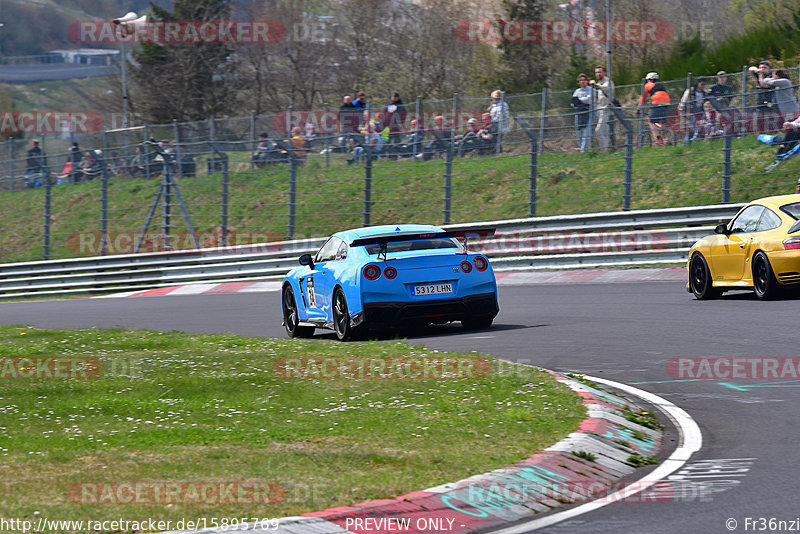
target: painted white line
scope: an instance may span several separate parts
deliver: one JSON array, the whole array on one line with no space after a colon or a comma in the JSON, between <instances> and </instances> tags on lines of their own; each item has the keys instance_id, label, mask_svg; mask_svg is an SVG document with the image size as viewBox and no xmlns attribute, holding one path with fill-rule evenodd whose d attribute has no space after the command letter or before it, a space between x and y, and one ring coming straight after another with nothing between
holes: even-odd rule
<instances>
[{"instance_id":1,"label":"painted white line","mask_svg":"<svg viewBox=\"0 0 800 534\"><path fill-rule=\"evenodd\" d=\"M198 284L190 284L181 286L174 290L169 293L170 296L181 295L190 295L199 294L214 288L220 284L214 283L200 283Z\"/></svg>"},{"instance_id":2,"label":"painted white line","mask_svg":"<svg viewBox=\"0 0 800 534\"><path fill-rule=\"evenodd\" d=\"M131 296L138 293L142 293L142 290L138 290L132 291L127 292L117 293L106 295L95 296L91 297L96 299L105 298L118 298Z\"/></svg>"},{"instance_id":3,"label":"painted white line","mask_svg":"<svg viewBox=\"0 0 800 534\"><path fill-rule=\"evenodd\" d=\"M245 293L256 292L269 292L280 291L282 286L282 282L276 281L266 281L262 282L257 282L252 285L239 290L237 292Z\"/></svg>"},{"instance_id":4,"label":"painted white line","mask_svg":"<svg viewBox=\"0 0 800 534\"><path fill-rule=\"evenodd\" d=\"M702 447L702 434L698 425L687 412L663 398L643 390L621 383L601 378L586 376L587 379L598 383L605 384L639 397L657 407L669 417L678 429L681 441L675 451L644 479L628 485L623 489L594 501L560 512L513 526L490 531L493 534L522 534L558 523L598 509L617 501L623 500L648 488L684 466L692 455Z\"/></svg>"}]
</instances>

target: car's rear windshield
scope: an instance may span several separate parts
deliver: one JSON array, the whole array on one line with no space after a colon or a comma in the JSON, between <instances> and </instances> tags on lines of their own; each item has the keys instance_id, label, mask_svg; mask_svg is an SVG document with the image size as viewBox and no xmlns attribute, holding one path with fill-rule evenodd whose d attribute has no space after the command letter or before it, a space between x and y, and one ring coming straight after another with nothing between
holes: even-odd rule
<instances>
[{"instance_id":1,"label":"car's rear windshield","mask_svg":"<svg viewBox=\"0 0 800 534\"><path fill-rule=\"evenodd\" d=\"M785 205L780 208L783 212L794 218L796 220L800 220L800 202L794 203Z\"/></svg>"},{"instance_id":2,"label":"car's rear windshield","mask_svg":"<svg viewBox=\"0 0 800 534\"><path fill-rule=\"evenodd\" d=\"M442 239L431 239L388 243L387 248L388 253L424 250L439 249L460 248L452 239L446 238ZM380 249L380 245L375 244L373 245L368 245L365 247L369 255L379 254Z\"/></svg>"}]
</instances>

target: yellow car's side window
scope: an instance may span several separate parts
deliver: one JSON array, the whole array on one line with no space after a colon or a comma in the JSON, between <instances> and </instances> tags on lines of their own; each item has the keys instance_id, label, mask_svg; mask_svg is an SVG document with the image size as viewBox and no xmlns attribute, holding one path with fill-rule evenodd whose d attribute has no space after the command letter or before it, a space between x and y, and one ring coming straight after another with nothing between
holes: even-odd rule
<instances>
[{"instance_id":1,"label":"yellow car's side window","mask_svg":"<svg viewBox=\"0 0 800 534\"><path fill-rule=\"evenodd\" d=\"M753 205L748 207L738 215L731 225L731 233L747 233L757 231L759 221L765 208L763 206Z\"/></svg>"}]
</instances>

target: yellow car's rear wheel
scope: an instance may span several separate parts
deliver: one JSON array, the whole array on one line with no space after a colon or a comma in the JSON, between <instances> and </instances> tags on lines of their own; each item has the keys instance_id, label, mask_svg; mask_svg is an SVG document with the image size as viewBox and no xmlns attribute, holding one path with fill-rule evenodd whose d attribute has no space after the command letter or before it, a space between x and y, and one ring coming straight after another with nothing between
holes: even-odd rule
<instances>
[{"instance_id":1,"label":"yellow car's rear wheel","mask_svg":"<svg viewBox=\"0 0 800 534\"><path fill-rule=\"evenodd\" d=\"M690 287L693 293L698 300L703 300L719 298L723 292L717 288L713 287L712 277L707 263L704 257L699 253L695 253L692 258L689 271L689 277Z\"/></svg>"},{"instance_id":2,"label":"yellow car's rear wheel","mask_svg":"<svg viewBox=\"0 0 800 534\"><path fill-rule=\"evenodd\" d=\"M753 271L753 281L754 291L757 297L761 300L770 300L779 296L780 290L780 286L776 279L766 254L759 250L753 257L752 267Z\"/></svg>"}]
</instances>

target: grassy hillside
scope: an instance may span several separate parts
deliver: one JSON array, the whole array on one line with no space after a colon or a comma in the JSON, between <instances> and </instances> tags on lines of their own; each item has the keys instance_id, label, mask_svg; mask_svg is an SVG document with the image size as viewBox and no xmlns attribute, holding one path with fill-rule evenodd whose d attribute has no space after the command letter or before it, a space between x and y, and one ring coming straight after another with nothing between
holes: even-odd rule
<instances>
[{"instance_id":1,"label":"grassy hillside","mask_svg":"<svg viewBox=\"0 0 800 534\"><path fill-rule=\"evenodd\" d=\"M635 150L631 207L635 209L720 203L723 167L722 139L695 143L687 147L647 147ZM547 153L539 156L537 216L621 210L624 178L624 150L611 154ZM456 158L453 166L451 222L481 221L523 217L528 215L529 155L528 154ZM323 157L315 154L298 171L295 238L323 236L339 229L362 226L364 167L345 165L345 155L332 155L329 169ZM419 222L439 224L443 223L444 161L438 158L428 162L378 160L373 167L371 224ZM232 154L228 226L235 232L239 243L284 239L288 234L289 169L285 165L250 171L244 154ZM100 182L96 181L52 188L51 258L94 254L93 244L100 229ZM788 161L770 175L762 171L773 158L774 150L749 137L733 140L731 201L738 202L769 195L795 192L800 158ZM0 220L4 230L0 238L2 261L36 260L42 258L43 189L0 193ZM135 235L141 230L159 181L116 177L109 182L109 233ZM206 238L219 228L221 217L221 177L219 173L180 180L179 186L196 230ZM172 232L186 232L177 205L172 206ZM158 234L162 209L159 205L150 233ZM205 163L198 158L198 169L205 169ZM522 144L513 150L524 151Z\"/></svg>"}]
</instances>

